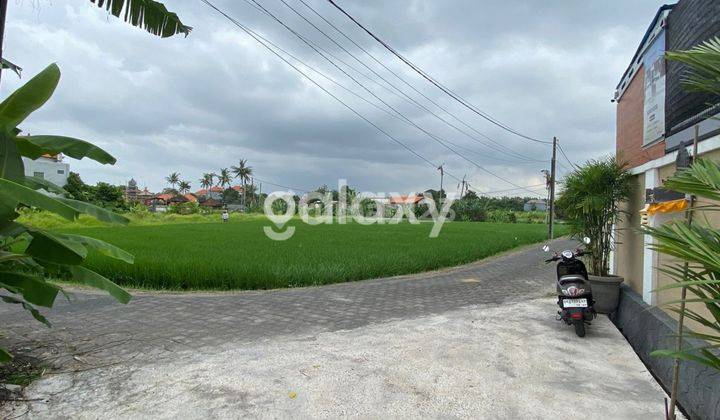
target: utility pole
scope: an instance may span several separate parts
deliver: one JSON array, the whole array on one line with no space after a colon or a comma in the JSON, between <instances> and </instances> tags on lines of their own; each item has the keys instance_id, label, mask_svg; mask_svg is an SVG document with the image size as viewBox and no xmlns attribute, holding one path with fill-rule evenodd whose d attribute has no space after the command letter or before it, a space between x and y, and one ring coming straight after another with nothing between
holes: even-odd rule
<instances>
[{"instance_id":1,"label":"utility pole","mask_svg":"<svg viewBox=\"0 0 720 420\"><path fill-rule=\"evenodd\" d=\"M440 172L440 187L438 200L439 202L438 210L442 208L442 204L443 184L444 171L443 167L444 163L437 168Z\"/></svg>"},{"instance_id":2,"label":"utility pole","mask_svg":"<svg viewBox=\"0 0 720 420\"><path fill-rule=\"evenodd\" d=\"M254 202L255 198L254 199L255 193L254 182L254 178L251 177L251 191L252 193L251 198L251 202L255 203Z\"/></svg>"},{"instance_id":3,"label":"utility pole","mask_svg":"<svg viewBox=\"0 0 720 420\"><path fill-rule=\"evenodd\" d=\"M551 164L550 181L549 214L548 229L548 233L549 239L554 239L554 233L555 195L556 167L556 160L557 138L553 136L553 143Z\"/></svg>"}]
</instances>

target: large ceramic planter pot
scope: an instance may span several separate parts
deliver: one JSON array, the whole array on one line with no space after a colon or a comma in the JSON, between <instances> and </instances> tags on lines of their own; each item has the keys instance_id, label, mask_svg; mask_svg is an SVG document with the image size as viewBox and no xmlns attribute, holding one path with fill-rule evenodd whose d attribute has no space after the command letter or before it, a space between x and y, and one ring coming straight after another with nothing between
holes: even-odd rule
<instances>
[{"instance_id":1,"label":"large ceramic planter pot","mask_svg":"<svg viewBox=\"0 0 720 420\"><path fill-rule=\"evenodd\" d=\"M592 290L593 297L595 301L595 309L598 313L609 314L613 312L617 309L619 302L620 286L624 279L618 276L596 276L590 275L589 280Z\"/></svg>"}]
</instances>

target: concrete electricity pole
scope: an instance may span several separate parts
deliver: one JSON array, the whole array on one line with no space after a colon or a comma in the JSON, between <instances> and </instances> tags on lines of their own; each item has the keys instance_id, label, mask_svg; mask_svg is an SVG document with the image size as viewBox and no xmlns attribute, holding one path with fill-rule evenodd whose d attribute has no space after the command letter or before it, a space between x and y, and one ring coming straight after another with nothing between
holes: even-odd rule
<instances>
[{"instance_id":1,"label":"concrete electricity pole","mask_svg":"<svg viewBox=\"0 0 720 420\"><path fill-rule=\"evenodd\" d=\"M464 175L462 180L460 184L459 183L460 191L460 198L462 199L464 196L467 189L467 186L466 175Z\"/></svg>"},{"instance_id":2,"label":"concrete electricity pole","mask_svg":"<svg viewBox=\"0 0 720 420\"><path fill-rule=\"evenodd\" d=\"M553 143L551 164L550 179L549 215L548 226L548 233L549 239L554 239L554 225L555 203L555 195L556 173L556 160L557 138L553 137Z\"/></svg>"},{"instance_id":3,"label":"concrete electricity pole","mask_svg":"<svg viewBox=\"0 0 720 420\"><path fill-rule=\"evenodd\" d=\"M443 167L444 163L437 168L440 172L440 188L438 200L439 202L438 209L442 209L442 204L443 184L444 171Z\"/></svg>"}]
</instances>

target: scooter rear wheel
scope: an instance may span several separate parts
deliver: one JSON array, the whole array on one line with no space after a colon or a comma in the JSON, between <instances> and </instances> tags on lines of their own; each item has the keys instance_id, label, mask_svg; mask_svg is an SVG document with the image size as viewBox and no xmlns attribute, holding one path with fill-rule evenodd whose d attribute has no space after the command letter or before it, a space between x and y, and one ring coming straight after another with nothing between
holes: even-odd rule
<instances>
[{"instance_id":1,"label":"scooter rear wheel","mask_svg":"<svg viewBox=\"0 0 720 420\"><path fill-rule=\"evenodd\" d=\"M575 332L578 337L584 337L586 333L584 320L573 320L574 328L575 328Z\"/></svg>"}]
</instances>

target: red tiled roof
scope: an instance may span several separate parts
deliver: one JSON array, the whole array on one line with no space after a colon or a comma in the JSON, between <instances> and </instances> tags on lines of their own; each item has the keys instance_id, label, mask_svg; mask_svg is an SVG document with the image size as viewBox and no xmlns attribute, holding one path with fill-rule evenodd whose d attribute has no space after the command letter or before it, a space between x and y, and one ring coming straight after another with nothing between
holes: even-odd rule
<instances>
[{"instance_id":1,"label":"red tiled roof","mask_svg":"<svg viewBox=\"0 0 720 420\"><path fill-rule=\"evenodd\" d=\"M159 194L154 198L162 200L167 201L174 196L171 194Z\"/></svg>"},{"instance_id":2,"label":"red tiled roof","mask_svg":"<svg viewBox=\"0 0 720 420\"><path fill-rule=\"evenodd\" d=\"M208 192L217 192L221 193L225 190L224 189L218 186L214 186L209 189L201 189L195 192L195 195L199 196L203 196L208 194Z\"/></svg>"},{"instance_id":3,"label":"red tiled roof","mask_svg":"<svg viewBox=\"0 0 720 420\"><path fill-rule=\"evenodd\" d=\"M190 193L186 194L183 196L190 202L197 202L198 200L196 196Z\"/></svg>"},{"instance_id":4,"label":"red tiled roof","mask_svg":"<svg viewBox=\"0 0 720 420\"><path fill-rule=\"evenodd\" d=\"M419 195L413 195L415 196L407 195L400 195L398 196L391 196L389 199L390 204L416 204L423 200L425 196Z\"/></svg>"}]
</instances>

